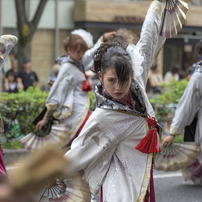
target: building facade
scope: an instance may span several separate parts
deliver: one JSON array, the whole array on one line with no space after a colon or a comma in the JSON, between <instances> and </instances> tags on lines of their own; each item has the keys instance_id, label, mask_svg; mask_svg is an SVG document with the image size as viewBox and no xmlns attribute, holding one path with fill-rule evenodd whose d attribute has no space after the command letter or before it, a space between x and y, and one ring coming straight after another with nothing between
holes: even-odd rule
<instances>
[{"instance_id":1,"label":"building facade","mask_svg":"<svg viewBox=\"0 0 202 202\"><path fill-rule=\"evenodd\" d=\"M32 68L37 73L42 84L46 84L56 57L66 53L63 49L62 42L70 33L74 28L84 28L92 33L95 41L105 32L116 30L122 27L129 29L139 35L148 7L149 9L150 1L118 0L48 0L32 42L31 56ZM187 14L187 20L179 34L175 37L167 40L165 45L157 60L157 64L161 67L162 74L164 74L176 63L181 64L184 69L187 69L192 63L197 61L198 59L194 54L193 48L196 42L200 40L202 35L202 23L201 19L202 15L202 0L193 0L189 2L189 10ZM0 0L1 4L1 8L0 29L3 34L10 33L18 35L16 27L17 23L15 7L15 0ZM27 14L31 20L38 6L39 0L26 0ZM13 51L17 53L17 46Z\"/></svg>"}]
</instances>

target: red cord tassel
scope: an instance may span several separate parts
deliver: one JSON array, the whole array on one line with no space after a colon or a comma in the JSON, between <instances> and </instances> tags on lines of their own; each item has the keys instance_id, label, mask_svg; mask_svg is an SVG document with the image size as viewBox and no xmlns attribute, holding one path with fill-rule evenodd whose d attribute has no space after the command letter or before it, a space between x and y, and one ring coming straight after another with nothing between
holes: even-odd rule
<instances>
[{"instance_id":1,"label":"red cord tassel","mask_svg":"<svg viewBox=\"0 0 202 202\"><path fill-rule=\"evenodd\" d=\"M87 92L93 90L93 89L88 79L88 76L85 74L86 79L83 85L82 90Z\"/></svg>"},{"instance_id":2,"label":"red cord tassel","mask_svg":"<svg viewBox=\"0 0 202 202\"><path fill-rule=\"evenodd\" d=\"M157 122L154 117L150 117L146 119L149 127L151 127L151 129L150 129L145 137L135 148L140 151L144 153L157 153L161 152L160 144L159 143L159 139L156 127L157 123Z\"/></svg>"}]
</instances>

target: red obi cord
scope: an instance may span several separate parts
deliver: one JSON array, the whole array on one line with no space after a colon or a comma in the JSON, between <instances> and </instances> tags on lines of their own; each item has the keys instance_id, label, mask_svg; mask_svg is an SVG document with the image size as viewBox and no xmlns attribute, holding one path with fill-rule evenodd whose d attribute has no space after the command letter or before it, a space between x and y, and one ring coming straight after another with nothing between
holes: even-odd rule
<instances>
[{"instance_id":1,"label":"red obi cord","mask_svg":"<svg viewBox=\"0 0 202 202\"><path fill-rule=\"evenodd\" d=\"M159 139L159 138L156 127L157 126L157 122L155 118L150 116L148 117L143 117L147 119L147 122L150 129L147 134L144 138L135 148L140 151L147 154L152 153L157 153L161 152L160 144Z\"/></svg>"},{"instance_id":2,"label":"red obi cord","mask_svg":"<svg viewBox=\"0 0 202 202\"><path fill-rule=\"evenodd\" d=\"M82 90L88 92L93 90L93 89L88 79L88 77L84 72L86 80L85 81L83 85Z\"/></svg>"}]
</instances>

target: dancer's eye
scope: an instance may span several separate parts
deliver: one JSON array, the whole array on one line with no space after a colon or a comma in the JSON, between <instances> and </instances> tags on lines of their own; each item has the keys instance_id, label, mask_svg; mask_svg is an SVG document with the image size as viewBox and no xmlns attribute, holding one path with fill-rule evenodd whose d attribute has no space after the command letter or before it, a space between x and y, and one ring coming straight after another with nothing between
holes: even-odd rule
<instances>
[{"instance_id":1,"label":"dancer's eye","mask_svg":"<svg viewBox=\"0 0 202 202\"><path fill-rule=\"evenodd\" d=\"M112 79L108 79L109 82L114 82L116 80Z\"/></svg>"}]
</instances>

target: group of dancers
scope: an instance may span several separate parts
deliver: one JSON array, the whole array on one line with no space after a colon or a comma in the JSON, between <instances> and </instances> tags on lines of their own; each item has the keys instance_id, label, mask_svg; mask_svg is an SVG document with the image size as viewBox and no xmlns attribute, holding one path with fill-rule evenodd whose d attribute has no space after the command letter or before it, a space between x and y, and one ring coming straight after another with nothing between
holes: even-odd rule
<instances>
[{"instance_id":1,"label":"group of dancers","mask_svg":"<svg viewBox=\"0 0 202 202\"><path fill-rule=\"evenodd\" d=\"M141 32L140 40L136 45L130 44L127 47L119 42L111 40L118 34L115 32L106 33L98 39L97 43L93 46L92 34L81 29L73 31L63 44L67 55L58 58L58 62L60 66L59 74L51 89L48 97L46 100L46 111L43 117L36 125L36 129L40 130L45 127L52 116L60 124L68 124L68 141L63 143L71 148L63 156L71 161L68 169L73 173L82 170L84 171L86 181L89 185L90 192L95 196L101 189L101 201L104 202L155 202L155 197L152 167L156 153L160 152L159 131L159 127L155 118L154 111L148 99L145 89L150 68L163 45L165 41L164 37L160 36L160 32L162 21L163 5L160 1L154 0L148 10ZM196 142L202 143L202 130L200 124L202 117L202 84L200 80L202 76L202 62L196 64L196 69L178 105L170 130L170 135L165 138L162 143L166 148L172 143L175 136L183 134L183 129L193 121L196 116L197 122L195 137ZM95 110L91 115L89 109L89 102L88 91L92 90L84 71L91 69L99 76L100 81L95 88L95 93L97 104ZM183 170L185 178L191 180L196 184L201 184L202 174L202 156L201 152L195 162L191 165ZM0 37L1 56L0 61L1 65L12 48L17 42L16 37L9 35ZM4 166L2 153L0 151L0 170L2 175L6 175L5 164ZM198 51L201 55L202 49L202 42L199 42Z\"/></svg>"}]
</instances>

